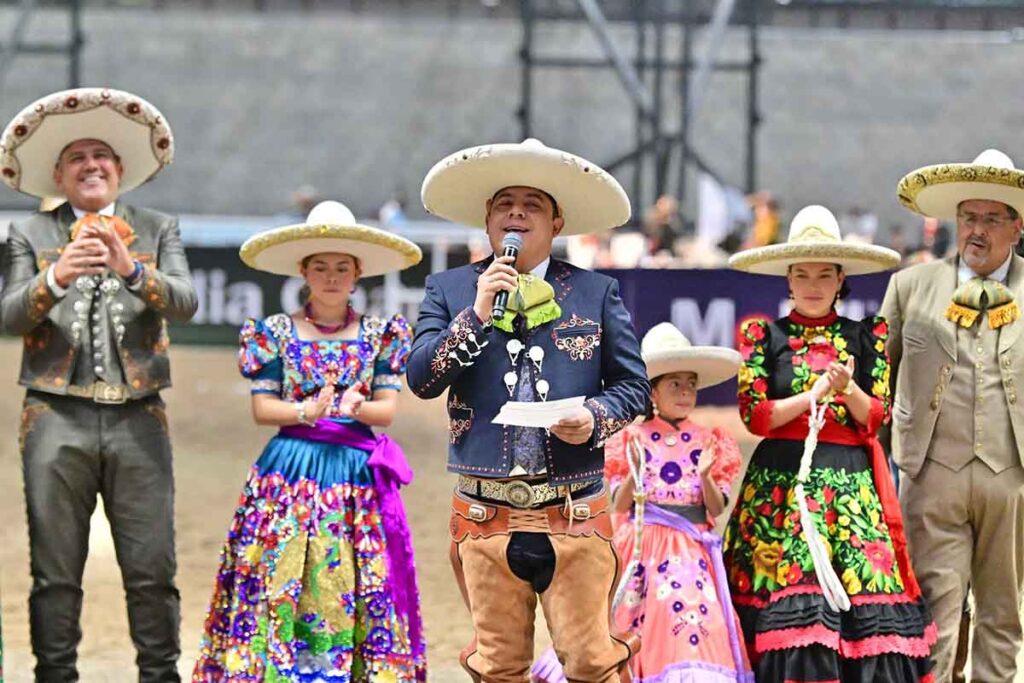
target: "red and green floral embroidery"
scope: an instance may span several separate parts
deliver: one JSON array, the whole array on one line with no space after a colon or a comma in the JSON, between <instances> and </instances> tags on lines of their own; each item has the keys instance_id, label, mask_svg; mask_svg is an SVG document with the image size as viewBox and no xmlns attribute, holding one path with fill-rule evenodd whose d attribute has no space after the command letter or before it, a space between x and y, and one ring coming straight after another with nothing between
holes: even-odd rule
<instances>
[{"instance_id":1,"label":"red and green floral embroidery","mask_svg":"<svg viewBox=\"0 0 1024 683\"><path fill-rule=\"evenodd\" d=\"M755 406L766 399L768 387L766 361L764 346L767 336L767 321L752 319L743 323L740 329L739 348L743 361L738 373L738 400L741 416L745 423L749 426Z\"/></svg>"},{"instance_id":2,"label":"red and green floral embroidery","mask_svg":"<svg viewBox=\"0 0 1024 683\"><path fill-rule=\"evenodd\" d=\"M881 402L883 410L883 421L887 421L890 415L891 403L890 378L891 366L886 349L886 345L889 335L889 329L886 320L880 316L875 316L870 320L871 330L871 336L874 341L873 350L876 354L869 373L872 381L871 394Z\"/></svg>"},{"instance_id":3,"label":"red and green floral embroidery","mask_svg":"<svg viewBox=\"0 0 1024 683\"><path fill-rule=\"evenodd\" d=\"M787 323L788 345L793 352L792 358L793 374L790 386L793 395L809 391L820 376L825 373L832 362L846 363L849 358L848 342L842 331L842 322L840 318L827 327L809 327L791 321ZM825 415L839 424L846 425L850 423L850 416L841 396L830 396L826 406Z\"/></svg>"},{"instance_id":4,"label":"red and green floral embroidery","mask_svg":"<svg viewBox=\"0 0 1024 683\"><path fill-rule=\"evenodd\" d=\"M790 384L794 395L809 390L820 375L825 372L832 362L845 363L849 357L847 340L842 334L841 321L838 319L827 327L807 327L790 321L787 326L788 344L793 353L792 360L794 371L794 377Z\"/></svg>"},{"instance_id":5,"label":"red and green floral embroidery","mask_svg":"<svg viewBox=\"0 0 1024 683\"><path fill-rule=\"evenodd\" d=\"M737 507L725 536L726 562L730 567L730 582L738 594L760 593L764 596L790 586L816 583L813 565L802 527L794 488L794 473L762 468L751 465ZM805 488L809 493L807 503L835 567L848 594L875 593L887 594L902 593L903 585L870 470L850 473L842 469L812 469Z\"/></svg>"},{"instance_id":6,"label":"red and green floral embroidery","mask_svg":"<svg viewBox=\"0 0 1024 683\"><path fill-rule=\"evenodd\" d=\"M810 327L785 319L780 322L787 335L786 344L792 353L788 361L779 359L793 371L789 386L790 396L808 391L832 362L846 363L853 352L857 353L855 377L859 384L882 404L883 421L888 419L891 401L890 392L890 366L885 347L888 336L888 326L884 319L877 316L861 324L868 330L868 334L857 334L861 348L856 351L849 346L850 322L840 318L828 326ZM738 374L738 401L741 415L745 423L750 427L757 405L768 399L770 371L778 372L779 368L767 368L768 323L762 320L754 319L741 324L738 348L744 360ZM828 397L825 410L825 418L844 426L853 426L852 418L845 403L845 396L834 394Z\"/></svg>"}]
</instances>

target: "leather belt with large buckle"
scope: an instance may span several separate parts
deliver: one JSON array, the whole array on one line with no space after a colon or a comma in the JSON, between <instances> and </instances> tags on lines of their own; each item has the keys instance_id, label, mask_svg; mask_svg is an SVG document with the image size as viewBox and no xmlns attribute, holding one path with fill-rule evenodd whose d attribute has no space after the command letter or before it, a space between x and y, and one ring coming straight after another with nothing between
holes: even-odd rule
<instances>
[{"instance_id":1,"label":"leather belt with large buckle","mask_svg":"<svg viewBox=\"0 0 1024 683\"><path fill-rule=\"evenodd\" d=\"M523 480L497 480L477 478L460 474L457 487L460 492L485 499L508 504L514 507L524 509L538 506L565 496L566 488L571 494L593 486L596 482L592 481L575 483L565 486L553 486L543 481L533 483Z\"/></svg>"},{"instance_id":2,"label":"leather belt with large buckle","mask_svg":"<svg viewBox=\"0 0 1024 683\"><path fill-rule=\"evenodd\" d=\"M72 396L89 399L97 403L106 404L122 404L127 402L130 397L127 387L122 384L112 384L101 381L97 381L91 384L83 386L75 385L68 386L67 393Z\"/></svg>"}]
</instances>

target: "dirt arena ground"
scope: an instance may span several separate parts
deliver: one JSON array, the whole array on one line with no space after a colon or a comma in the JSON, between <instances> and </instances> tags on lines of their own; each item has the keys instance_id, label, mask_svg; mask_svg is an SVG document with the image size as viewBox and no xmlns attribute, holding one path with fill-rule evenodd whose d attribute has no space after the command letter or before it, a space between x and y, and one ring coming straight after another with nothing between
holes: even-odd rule
<instances>
[{"instance_id":1,"label":"dirt arena ground","mask_svg":"<svg viewBox=\"0 0 1024 683\"><path fill-rule=\"evenodd\" d=\"M175 456L177 507L178 584L182 595L182 675L187 677L193 664L221 544L245 474L274 430L253 426L249 415L247 383L237 374L233 348L172 347L172 371L175 387L165 393ZM451 577L447 556L447 501L454 480L444 469L447 440L443 401L420 401L408 392L403 392L399 417L390 434L402 444L416 472L416 480L404 495L413 528L429 651L430 680L444 683L467 680L456 663L456 654L471 636L469 617ZM4 667L8 683L30 682L33 663L28 637L27 596L30 585L27 536L17 432L23 391L15 385L21 349L18 341L0 341L0 434L6 435L0 442L0 504L0 585L3 625ZM106 522L99 510L94 519L89 560L86 570L80 669L83 682L123 683L135 680L134 651L129 640L123 593ZM706 424L723 424L738 436L743 433L734 410L702 409L701 420ZM548 644L539 639L538 650Z\"/></svg>"}]
</instances>

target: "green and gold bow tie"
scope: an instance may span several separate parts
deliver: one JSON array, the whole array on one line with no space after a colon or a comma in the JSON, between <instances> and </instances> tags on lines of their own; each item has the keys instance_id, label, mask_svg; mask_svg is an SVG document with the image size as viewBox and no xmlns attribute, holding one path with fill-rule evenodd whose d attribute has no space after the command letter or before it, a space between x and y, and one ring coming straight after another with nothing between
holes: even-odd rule
<instances>
[{"instance_id":1,"label":"green and gold bow tie","mask_svg":"<svg viewBox=\"0 0 1024 683\"><path fill-rule=\"evenodd\" d=\"M958 287L946 312L946 318L966 328L970 328L986 308L990 329L996 329L1019 319L1020 311L1012 291L1002 284L994 280L975 276Z\"/></svg>"},{"instance_id":2,"label":"green and gold bow tie","mask_svg":"<svg viewBox=\"0 0 1024 683\"><path fill-rule=\"evenodd\" d=\"M525 317L527 329L531 329L547 322L558 319L561 315L561 309L555 300L553 287L543 279L531 274L519 274L518 279L518 287L510 296L506 311L502 317L493 321L494 326L509 333L513 333L512 323L517 314Z\"/></svg>"}]
</instances>

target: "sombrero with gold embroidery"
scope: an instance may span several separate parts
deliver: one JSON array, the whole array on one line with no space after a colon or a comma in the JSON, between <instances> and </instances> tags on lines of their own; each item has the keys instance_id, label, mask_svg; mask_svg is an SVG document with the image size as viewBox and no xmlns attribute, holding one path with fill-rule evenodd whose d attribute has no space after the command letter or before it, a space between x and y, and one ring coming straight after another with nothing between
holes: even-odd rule
<instances>
[{"instance_id":1,"label":"sombrero with gold embroidery","mask_svg":"<svg viewBox=\"0 0 1024 683\"><path fill-rule=\"evenodd\" d=\"M174 144L171 129L157 108L142 98L124 91L102 88L81 88L53 93L32 103L15 116L0 136L0 179L12 189L40 198L63 196L53 180L53 172L61 151L76 140L93 139L106 143L120 159L124 169L120 182L120 192L126 192L150 180L173 160Z\"/></svg>"},{"instance_id":2,"label":"sombrero with gold embroidery","mask_svg":"<svg viewBox=\"0 0 1024 683\"><path fill-rule=\"evenodd\" d=\"M359 260L363 278L403 269L419 263L423 256L420 248L409 240L384 230L357 223L351 211L342 203L335 201L322 201L310 211L305 223L285 226L264 231L247 239L240 249L240 259L252 268L281 275L300 276L302 259L320 253L338 253L349 254Z\"/></svg>"},{"instance_id":3,"label":"sombrero with gold embroidery","mask_svg":"<svg viewBox=\"0 0 1024 683\"><path fill-rule=\"evenodd\" d=\"M840 265L846 275L857 275L893 269L899 265L901 258L898 252L884 247L843 241L837 220L827 208L819 205L811 205L800 210L791 222L787 242L746 250L733 255L729 260L729 267L746 272L770 275L786 275L791 266L800 263L834 263Z\"/></svg>"},{"instance_id":4,"label":"sombrero with gold embroidery","mask_svg":"<svg viewBox=\"0 0 1024 683\"><path fill-rule=\"evenodd\" d=\"M703 388L721 383L736 375L742 362L742 357L738 351L729 348L713 346L693 346L684 334L671 323L665 322L654 326L644 336L641 343L641 355L646 365L648 378L653 379L666 374L680 372L694 372L697 376L697 389Z\"/></svg>"},{"instance_id":5,"label":"sombrero with gold embroidery","mask_svg":"<svg viewBox=\"0 0 1024 683\"><path fill-rule=\"evenodd\" d=\"M486 204L500 189L517 186L532 187L546 192L557 201L564 224L561 235L569 235L602 231L625 224L630 218L630 202L623 188L613 176L592 162L570 153L546 146L538 140L532 138L516 144L495 144L472 147L454 153L435 164L425 177L421 191L421 199L426 210L439 217L468 226L486 227Z\"/></svg>"},{"instance_id":6,"label":"sombrero with gold embroidery","mask_svg":"<svg viewBox=\"0 0 1024 683\"><path fill-rule=\"evenodd\" d=\"M983 151L972 163L952 163L926 166L907 174L898 184L897 192L900 202L910 210L923 215L941 219L956 220L959 204L968 200L987 200L1000 202L1014 208L1019 214L1024 215L1024 171L1015 167L1010 157L995 148Z\"/></svg>"}]
</instances>

